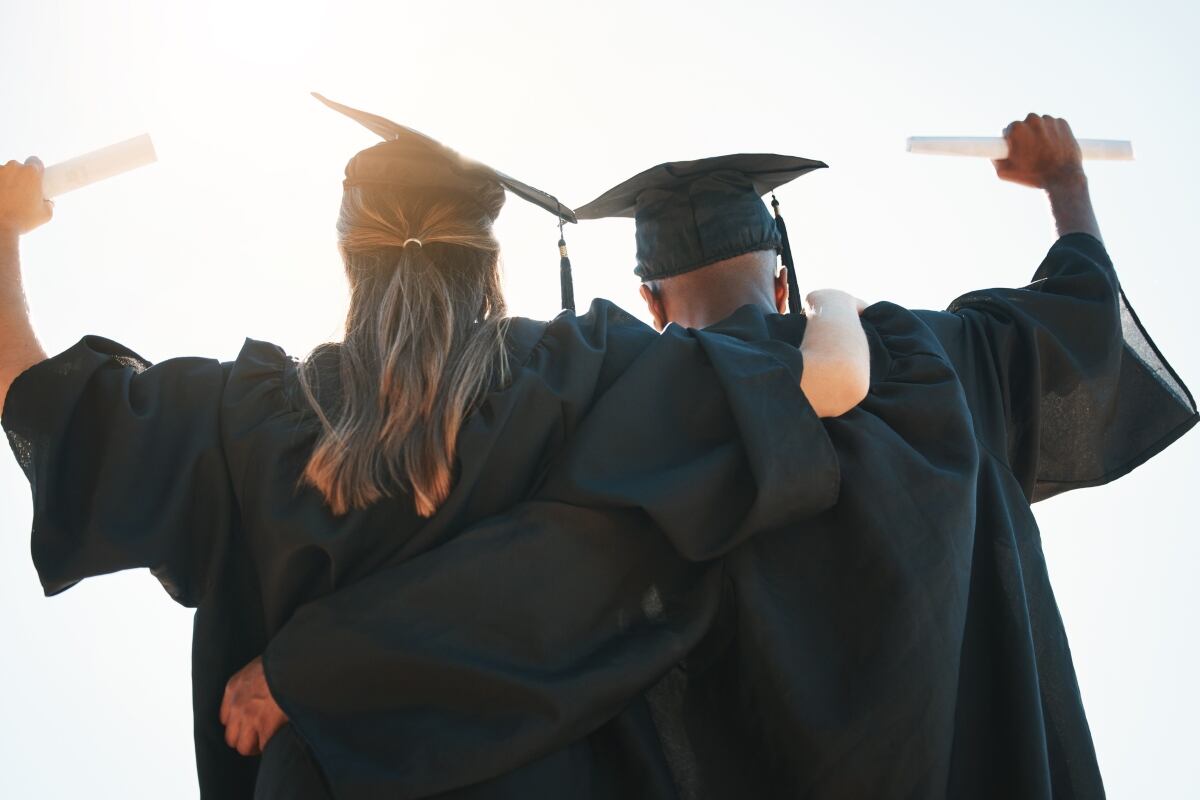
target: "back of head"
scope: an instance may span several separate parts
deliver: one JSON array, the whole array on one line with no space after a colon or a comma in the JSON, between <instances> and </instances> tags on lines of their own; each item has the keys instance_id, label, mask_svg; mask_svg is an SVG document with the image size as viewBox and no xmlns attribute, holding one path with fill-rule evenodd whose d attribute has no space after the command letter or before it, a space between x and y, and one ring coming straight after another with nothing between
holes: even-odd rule
<instances>
[{"instance_id":1,"label":"back of head","mask_svg":"<svg viewBox=\"0 0 1200 800\"><path fill-rule=\"evenodd\" d=\"M457 436L464 420L505 367L504 323L505 305L500 286L499 247L491 227L504 201L504 191L497 183L471 195L460 192L411 191L384 184L346 185L337 227L339 243L352 293L343 342L339 346L340 388L334 403L317 396L316 352L300 367L301 384L322 428L301 481L320 491L336 515L368 506L400 489L410 491L418 513L430 517L451 491Z\"/></svg>"},{"instance_id":2,"label":"back of head","mask_svg":"<svg viewBox=\"0 0 1200 800\"><path fill-rule=\"evenodd\" d=\"M670 321L687 327L702 328L721 320L743 305L754 305L769 311L778 310L780 283L774 250L757 250L725 259L669 277L644 282L652 310L660 326Z\"/></svg>"}]
</instances>

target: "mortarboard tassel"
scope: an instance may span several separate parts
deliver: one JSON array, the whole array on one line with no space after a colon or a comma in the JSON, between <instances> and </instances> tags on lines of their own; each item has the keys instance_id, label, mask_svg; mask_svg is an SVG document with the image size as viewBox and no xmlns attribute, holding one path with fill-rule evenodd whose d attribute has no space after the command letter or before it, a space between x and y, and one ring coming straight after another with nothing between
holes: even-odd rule
<instances>
[{"instance_id":1,"label":"mortarboard tassel","mask_svg":"<svg viewBox=\"0 0 1200 800\"><path fill-rule=\"evenodd\" d=\"M797 276L785 222L780 212L780 204L773 192L771 202L774 214L776 226L781 236L781 258L783 266L788 270L787 277L789 292L789 313L800 313L802 309L802 302L800 296Z\"/></svg>"},{"instance_id":2,"label":"mortarboard tassel","mask_svg":"<svg viewBox=\"0 0 1200 800\"><path fill-rule=\"evenodd\" d=\"M564 221L560 215L559 219L560 237L558 244L560 255L560 283L562 308L574 311L575 307L573 284L572 269L563 232Z\"/></svg>"}]
</instances>

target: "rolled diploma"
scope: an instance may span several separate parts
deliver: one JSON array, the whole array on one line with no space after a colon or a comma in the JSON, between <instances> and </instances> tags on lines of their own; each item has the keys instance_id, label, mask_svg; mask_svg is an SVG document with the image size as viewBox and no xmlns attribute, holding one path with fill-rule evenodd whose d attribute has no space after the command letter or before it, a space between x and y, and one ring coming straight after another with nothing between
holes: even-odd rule
<instances>
[{"instance_id":1,"label":"rolled diploma","mask_svg":"<svg viewBox=\"0 0 1200 800\"><path fill-rule=\"evenodd\" d=\"M157 161L150 135L144 134L47 167L43 175L43 196L48 199Z\"/></svg>"},{"instance_id":2,"label":"rolled diploma","mask_svg":"<svg viewBox=\"0 0 1200 800\"><path fill-rule=\"evenodd\" d=\"M907 148L909 152L921 154L966 156L1003 159L1008 157L1008 148L1006 140L1001 137L932 137L918 136L907 139ZM1084 160L1133 160L1132 142L1124 140L1078 139Z\"/></svg>"}]
</instances>

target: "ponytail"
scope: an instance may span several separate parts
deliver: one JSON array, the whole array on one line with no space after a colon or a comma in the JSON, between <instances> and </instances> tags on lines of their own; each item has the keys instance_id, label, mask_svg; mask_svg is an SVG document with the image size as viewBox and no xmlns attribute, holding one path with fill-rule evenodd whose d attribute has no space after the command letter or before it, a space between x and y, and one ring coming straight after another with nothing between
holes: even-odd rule
<instances>
[{"instance_id":1,"label":"ponytail","mask_svg":"<svg viewBox=\"0 0 1200 800\"><path fill-rule=\"evenodd\" d=\"M465 419L496 380L505 378L505 305L500 286L497 243L490 228L503 200L503 189L477 197L427 194L417 200L402 197L395 188L383 186L347 186L338 223L339 244L351 286L351 300L340 355L340 390L335 407L326 410L317 399L316 351L299 366L300 385L322 428L300 482L318 489L336 515L364 508L400 489L410 491L418 515L430 517L451 492L458 434Z\"/></svg>"}]
</instances>

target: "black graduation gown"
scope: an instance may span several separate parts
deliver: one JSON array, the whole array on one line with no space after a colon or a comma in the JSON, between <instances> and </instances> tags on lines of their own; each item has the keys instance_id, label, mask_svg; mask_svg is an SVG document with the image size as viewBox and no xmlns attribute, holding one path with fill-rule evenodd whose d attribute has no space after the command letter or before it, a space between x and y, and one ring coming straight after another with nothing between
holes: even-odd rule
<instances>
[{"instance_id":1,"label":"black graduation gown","mask_svg":"<svg viewBox=\"0 0 1200 800\"><path fill-rule=\"evenodd\" d=\"M506 587L488 579L473 601L519 595L477 619L458 605L477 577L450 556L418 572L385 572L299 611L267 650L268 677L276 694L328 773L338 774L350 764L372 764L371 780L343 782L338 797L422 796L454 787L474 775L493 772L493 778L453 793L454 797L564 796L595 797L1098 797L1104 792L1029 503L1054 493L1115 480L1171 443L1197 422L1195 404L1132 314L1101 244L1087 235L1070 235L1054 244L1029 287L971 292L942 312L911 311L881 302L863 314L872 352L872 391L858 409L824 424L837 453L842 482L837 505L800 522L738 536L733 550L683 551L657 564L658 624L674 624L689 651L665 670L652 641L603 622L573 633L548 598L597 566L592 560L541 559L533 543L554 537L554 508L522 507L521 522L496 553L522 561L522 587ZM803 318L763 316L745 309L704 334L794 346L803 334ZM597 654L626 671L624 706L609 688L561 681ZM344 709L371 704L394 725L390 742L356 736ZM493 635L497 631L556 643L538 659L520 662ZM612 609L631 604L643 582L627 588L613 570L606 585ZM597 500L567 472L545 487L587 504ZM507 686L502 709L468 692L474 684ZM456 647L432 655L424 644L431 632L453 635ZM558 751L549 745L606 717L612 720ZM706 488L684 486L678 501L704 503ZM516 733L558 726L564 734L528 737ZM579 584L604 593L605 582Z\"/></svg>"},{"instance_id":2,"label":"black graduation gown","mask_svg":"<svg viewBox=\"0 0 1200 800\"><path fill-rule=\"evenodd\" d=\"M314 491L296 487L318 428L296 385L295 364L275 345L249 340L233 363L194 358L171 359L153 367L120 344L92 336L20 375L9 391L2 419L15 455L30 481L33 497L32 555L45 591L55 595L88 576L148 566L175 600L196 608L193 648L194 730L202 797L225 799L252 796L258 760L242 758L225 745L217 712L227 678L261 652L297 607L382 571L436 558L461 560L467 580L515 585L524 579L522 559L534 555L582 565L595 561L597 577L620 573L626 583L642 587L637 608L611 609L595 604L586 572L552 583L471 610L486 629L486 613L522 600L576 619L576 604L636 633L641 611L657 616L652 566L672 541L699 552L732 546L732 539L757 526L794 520L835 502L838 471L827 435L798 388L802 365L796 347L730 350L730 342L680 331L663 337L607 302L599 301L581 318L566 312L549 324L515 319L508 333L513 379L489 393L460 433L455 490L432 520L418 518L405 495L336 519ZM588 438L587 454L563 463L580 483L601 486L612 515L552 498L537 506L555 520L560 537L535 555L503 548L503 525L461 542L455 534L525 500L559 471L564 449L582 431ZM523 677L533 685L561 664L569 672L580 651L555 652L552 639L497 630L488 641L498 654L511 647L541 672ZM496 730L516 726L525 707L518 685L479 683L473 703L495 709ZM370 704L340 709L360 735L386 738L395 730L392 720ZM356 611L333 646L350 661L358 618L369 619L373 608ZM453 650L455 640L435 633L438 617L430 614L424 646L432 654ZM683 655L670 625L652 633L662 643L664 667ZM678 502L680 486L704 486L708 502ZM600 722L598 711L567 731L575 739ZM801 491L781 492L781 476L804 475ZM619 705L629 688L613 679L607 705ZM628 527L618 544L605 539L615 519ZM351 765L350 776L371 779L365 763ZM786 413L790 422L781 430L763 423Z\"/></svg>"}]
</instances>

